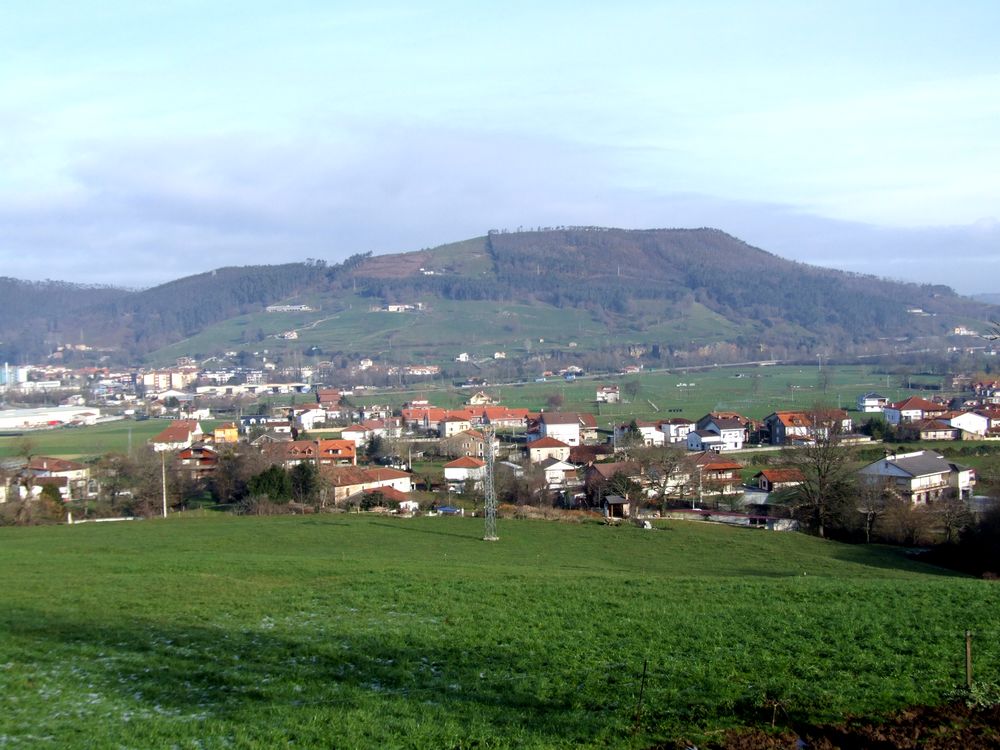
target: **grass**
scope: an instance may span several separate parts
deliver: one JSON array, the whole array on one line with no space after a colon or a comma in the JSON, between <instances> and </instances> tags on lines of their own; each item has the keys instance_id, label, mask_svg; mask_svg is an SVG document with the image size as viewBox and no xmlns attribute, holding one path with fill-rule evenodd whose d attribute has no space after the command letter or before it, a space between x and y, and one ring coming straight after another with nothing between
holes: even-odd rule
<instances>
[{"instance_id":1,"label":"grass","mask_svg":"<svg viewBox=\"0 0 1000 750\"><path fill-rule=\"evenodd\" d=\"M161 419L140 420L125 420L105 423L88 427L63 428L26 432L20 437L0 437L0 458L20 455L25 439L30 442L33 455L41 455L71 459L91 459L110 453L128 453L130 442L134 451L144 447L147 441L167 428L171 422ZM218 424L218 420L200 420L203 430L209 432Z\"/></svg>"},{"instance_id":2,"label":"grass","mask_svg":"<svg viewBox=\"0 0 1000 750\"><path fill-rule=\"evenodd\" d=\"M259 519L202 518L45 528L0 529L0 573L5 583L0 619L0 744L10 747L417 747L643 747L671 737L690 736L764 716L766 699L777 698L792 717L831 718L848 713L870 714L940 698L962 679L964 628L976 630L976 675L996 680L1000 666L995 619L1000 593L993 583L954 576L907 560L894 550L840 545L805 537L678 523L658 531L521 521L501 523L499 544L482 543L480 521L454 518L398 520L336 516ZM643 660L649 665L640 717L635 719Z\"/></svg>"}]
</instances>

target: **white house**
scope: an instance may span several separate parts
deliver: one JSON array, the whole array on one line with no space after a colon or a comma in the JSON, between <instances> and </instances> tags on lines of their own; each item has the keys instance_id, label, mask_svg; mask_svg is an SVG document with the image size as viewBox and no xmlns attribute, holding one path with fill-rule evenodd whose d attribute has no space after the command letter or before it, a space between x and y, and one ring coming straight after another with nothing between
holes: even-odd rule
<instances>
[{"instance_id":1,"label":"white house","mask_svg":"<svg viewBox=\"0 0 1000 750\"><path fill-rule=\"evenodd\" d=\"M700 452L707 451L720 452L725 449L725 441L721 435L711 430L693 430L687 434L687 449L690 451L696 451Z\"/></svg>"},{"instance_id":2,"label":"white house","mask_svg":"<svg viewBox=\"0 0 1000 750\"><path fill-rule=\"evenodd\" d=\"M686 442L688 434L695 429L695 423L687 419L678 417L660 423L659 430L665 434L665 443L669 444L684 443Z\"/></svg>"},{"instance_id":3,"label":"white house","mask_svg":"<svg viewBox=\"0 0 1000 750\"><path fill-rule=\"evenodd\" d=\"M962 412L944 420L953 427L960 429L969 434L979 437L986 435L990 427L990 419L984 415L973 412Z\"/></svg>"},{"instance_id":4,"label":"white house","mask_svg":"<svg viewBox=\"0 0 1000 750\"><path fill-rule=\"evenodd\" d=\"M325 409L314 407L307 407L303 408L296 408L292 411L294 420L303 430L308 431L315 429L317 425L325 423L327 416Z\"/></svg>"},{"instance_id":5,"label":"white house","mask_svg":"<svg viewBox=\"0 0 1000 750\"><path fill-rule=\"evenodd\" d=\"M620 403L620 388L616 385L605 385L598 388L597 387L595 399L597 403Z\"/></svg>"},{"instance_id":6,"label":"white house","mask_svg":"<svg viewBox=\"0 0 1000 750\"><path fill-rule=\"evenodd\" d=\"M580 433L581 425L579 415L574 413L543 412L540 418L540 431L542 437L551 437L570 446L577 446L581 444Z\"/></svg>"},{"instance_id":7,"label":"white house","mask_svg":"<svg viewBox=\"0 0 1000 750\"><path fill-rule=\"evenodd\" d=\"M444 465L444 477L450 488L459 489L466 481L471 480L479 486L485 475L486 461L470 456L464 456Z\"/></svg>"},{"instance_id":8,"label":"white house","mask_svg":"<svg viewBox=\"0 0 1000 750\"><path fill-rule=\"evenodd\" d=\"M544 437L527 444L529 463L534 464L543 462L552 459L560 461L564 461L568 460L571 450L569 445L561 441L551 437Z\"/></svg>"},{"instance_id":9,"label":"white house","mask_svg":"<svg viewBox=\"0 0 1000 750\"><path fill-rule=\"evenodd\" d=\"M746 430L744 421L734 416L713 414L707 414L697 423L698 431L708 431L716 433L721 439L721 448L714 449L724 451L741 450L745 439Z\"/></svg>"},{"instance_id":10,"label":"white house","mask_svg":"<svg viewBox=\"0 0 1000 750\"><path fill-rule=\"evenodd\" d=\"M871 413L877 413L882 412L889 403L889 399L874 392L871 392L857 396L857 410L862 412Z\"/></svg>"},{"instance_id":11,"label":"white house","mask_svg":"<svg viewBox=\"0 0 1000 750\"><path fill-rule=\"evenodd\" d=\"M896 426L903 423L914 422L941 416L947 409L943 406L919 397L911 397L903 401L887 405L883 410L887 423Z\"/></svg>"},{"instance_id":12,"label":"white house","mask_svg":"<svg viewBox=\"0 0 1000 750\"><path fill-rule=\"evenodd\" d=\"M933 451L918 451L909 453L888 456L884 459L872 463L859 470L860 479L870 484L886 483L889 487L914 504L927 504L941 499L951 492L962 499L971 497L976 478L972 469L950 462L940 454Z\"/></svg>"},{"instance_id":13,"label":"white house","mask_svg":"<svg viewBox=\"0 0 1000 750\"><path fill-rule=\"evenodd\" d=\"M561 489L569 485L577 483L577 478L576 467L567 462L554 459L549 459L539 464L542 470L546 481L546 486L550 489Z\"/></svg>"},{"instance_id":14,"label":"white house","mask_svg":"<svg viewBox=\"0 0 1000 750\"><path fill-rule=\"evenodd\" d=\"M666 440L666 436L659 428L661 423L657 422L646 422L637 420L635 424L643 445L648 446L661 446L665 444ZM616 424L614 428L614 439L615 443L620 445L628 438L631 428L631 423L624 423L622 424Z\"/></svg>"}]
</instances>

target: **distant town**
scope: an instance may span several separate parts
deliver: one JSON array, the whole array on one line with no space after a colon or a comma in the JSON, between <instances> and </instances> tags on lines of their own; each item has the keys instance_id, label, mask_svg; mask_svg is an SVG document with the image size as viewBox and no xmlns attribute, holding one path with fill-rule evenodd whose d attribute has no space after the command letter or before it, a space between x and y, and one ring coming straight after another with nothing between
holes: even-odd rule
<instances>
[{"instance_id":1,"label":"distant town","mask_svg":"<svg viewBox=\"0 0 1000 750\"><path fill-rule=\"evenodd\" d=\"M598 422L601 409L624 407L629 398L622 376L638 376L639 366L593 382L592 411L566 411L555 391L544 408L534 410L500 403L479 380L462 383L466 401L460 407L437 405L429 398L411 398L392 408L367 387L329 387L286 378L292 373L271 368L206 369L183 359L173 368L117 370L3 366L0 387L7 401L45 398L43 405L0 410L0 432L19 435L25 446L3 461L0 501L28 502L45 494L76 509L76 518L155 514L207 499L254 512L311 512L352 509L380 513L463 513L480 511L485 474L492 461L502 503L593 513L612 522L662 516L698 519L778 530L797 529L810 518L800 516L796 489L809 482L812 468L796 457L830 446L869 450L852 468L854 487L880 487L883 499L925 509L956 501L975 511L976 471L930 449L870 452L878 441L929 443L1000 440L1000 382L953 376L950 381L958 396L916 395L894 401L876 391L858 393L851 410L830 407L778 408L760 420L726 409L700 415ZM129 452L155 456L164 469L162 481L145 480L145 492L123 480L141 475L138 469L109 468L106 459L83 461L39 454L30 447L33 434L111 424L159 424L143 445L129 445ZM539 374L537 382L572 382L585 375L578 367ZM371 364L361 359L356 365L361 372Z\"/></svg>"}]
</instances>

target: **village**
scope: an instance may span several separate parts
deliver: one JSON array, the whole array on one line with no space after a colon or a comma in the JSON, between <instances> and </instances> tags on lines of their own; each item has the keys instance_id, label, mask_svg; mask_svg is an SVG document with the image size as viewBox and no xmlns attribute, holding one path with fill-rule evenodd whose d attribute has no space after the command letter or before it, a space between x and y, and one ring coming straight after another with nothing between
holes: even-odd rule
<instances>
[{"instance_id":1,"label":"village","mask_svg":"<svg viewBox=\"0 0 1000 750\"><path fill-rule=\"evenodd\" d=\"M795 497L812 469L797 457L823 446L866 448L869 459L853 467L854 480L912 507L932 507L948 500L973 505L976 471L930 449L900 451L888 446L874 459L872 449L887 431L896 442L984 441L1000 438L1000 382L969 382L965 395L948 399L913 396L894 402L876 392L859 393L853 410L824 407L776 410L759 420L731 411L713 411L694 419L678 416L598 422L599 410L621 404L625 398L620 384L595 383L592 412L562 410L557 399L538 411L504 405L484 390L469 392L461 408L436 406L427 399L411 399L397 408L367 401L367 391L291 383L244 383L226 396L288 396L292 399L220 422L205 401L219 395L208 373L180 367L133 375L129 385L141 382L143 415L120 407L130 402L127 377L97 379L94 390L108 414L76 395L58 406L0 411L0 430L90 426L123 419L167 420L145 447L163 470L159 486L147 486L145 502L138 502L139 491L112 480L103 464L25 453L3 461L0 502L31 499L45 493L77 508L77 518L120 513L149 514L188 507L198 497L256 513L352 510L388 514L472 514L481 512L485 474L491 460L502 505L598 514L610 523L659 517L686 518L780 530L800 528ZM107 503L109 484L114 484L118 502Z\"/></svg>"}]
</instances>

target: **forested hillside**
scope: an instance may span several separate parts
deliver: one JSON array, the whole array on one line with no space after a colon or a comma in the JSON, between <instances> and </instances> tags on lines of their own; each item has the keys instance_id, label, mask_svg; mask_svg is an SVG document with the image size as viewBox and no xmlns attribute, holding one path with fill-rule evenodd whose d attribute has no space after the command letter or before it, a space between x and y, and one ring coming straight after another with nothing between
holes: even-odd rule
<instances>
[{"instance_id":1,"label":"forested hillside","mask_svg":"<svg viewBox=\"0 0 1000 750\"><path fill-rule=\"evenodd\" d=\"M388 299L430 294L453 299L530 300L551 306L583 308L612 322L630 322L630 330L641 332L644 321L680 318L696 302L734 322L753 325L757 338L766 343L778 339L793 345L860 343L883 337L943 334L953 318L982 318L985 307L942 286L895 282L792 262L753 247L716 229L617 230L593 227L519 232L491 232L483 242L492 263L491 274L467 275L452 273L402 278L369 274L374 267L365 263L356 272L373 295ZM907 312L918 307L926 316Z\"/></svg>"},{"instance_id":2,"label":"forested hillside","mask_svg":"<svg viewBox=\"0 0 1000 750\"><path fill-rule=\"evenodd\" d=\"M955 325L977 326L1000 315L998 309L958 295L946 286L902 283L826 269L785 260L715 229L622 230L584 227L512 232L500 231L436 248L394 255L356 255L335 266L317 260L280 265L223 268L141 291L0 279L5 313L0 320L0 359L13 362L39 360L58 346L77 342L109 350L113 360L135 362L170 345L230 324L225 334L202 336L197 353L207 356L220 347L236 348L280 333L287 319L257 318L270 303L307 301L324 312L295 324L309 327L311 350L330 350L344 356L405 348L423 358L454 357L436 349L469 346L456 326L455 314L467 319L485 307L455 309L482 301L499 310L516 303L522 310L475 330L499 348L522 342L527 329L537 338L551 339L572 330L594 348L615 342L678 353L709 345L731 344L736 356L781 351L783 357L812 356L817 346L858 354L890 350L895 342L947 336ZM366 297L372 305L421 301L420 318L405 322L357 317L367 313ZM347 342L338 330L316 327L319 317L335 328L340 308L354 306L349 316L359 335ZM525 306L550 316L552 332L527 321ZM169 356L179 356L183 347L172 346ZM278 341L276 348L295 346Z\"/></svg>"}]
</instances>

